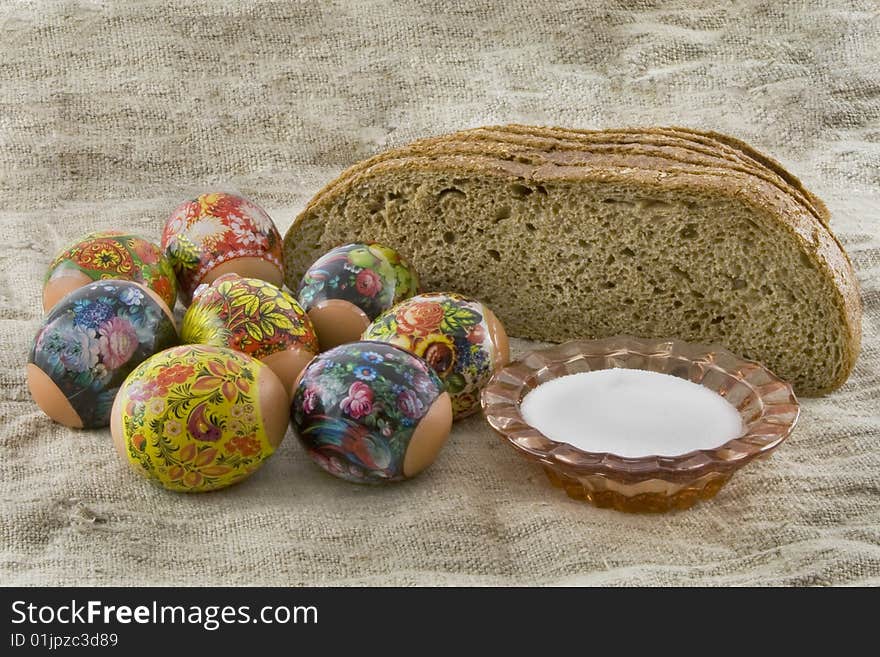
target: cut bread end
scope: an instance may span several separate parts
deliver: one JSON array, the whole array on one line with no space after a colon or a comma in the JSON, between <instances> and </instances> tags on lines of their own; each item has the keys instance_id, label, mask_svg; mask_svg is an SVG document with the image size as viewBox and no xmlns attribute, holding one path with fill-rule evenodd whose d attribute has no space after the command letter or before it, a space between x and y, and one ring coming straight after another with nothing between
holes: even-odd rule
<instances>
[{"instance_id":1,"label":"cut bread end","mask_svg":"<svg viewBox=\"0 0 880 657\"><path fill-rule=\"evenodd\" d=\"M355 166L323 190L296 220L284 239L288 287L295 288L306 268L325 251L344 242L376 240L403 251L420 274L425 289L456 291L486 301L514 336L552 342L626 334L720 344L745 357L761 361L805 395L823 394L844 383L859 352L861 311L856 281L847 257L827 228L791 194L747 172L671 163L667 166L625 154L590 165L554 165L519 155L516 160L499 158L496 154L452 154L407 147Z\"/></svg>"}]
</instances>

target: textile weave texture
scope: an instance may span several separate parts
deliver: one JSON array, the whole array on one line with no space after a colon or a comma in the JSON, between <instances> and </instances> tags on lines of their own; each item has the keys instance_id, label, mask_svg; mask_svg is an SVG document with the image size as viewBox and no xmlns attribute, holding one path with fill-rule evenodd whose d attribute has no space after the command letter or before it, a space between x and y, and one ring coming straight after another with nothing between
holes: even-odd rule
<instances>
[{"instance_id":1,"label":"textile weave texture","mask_svg":"<svg viewBox=\"0 0 880 657\"><path fill-rule=\"evenodd\" d=\"M0 433L0 584L127 585L791 585L880 584L880 12L871 1L662 2L404 1L363 0L356 2L10 0L0 3ZM283 233L310 197L346 167L387 147L463 128L512 122L591 128L677 124L729 133L778 158L829 204L834 228L854 261L865 305L863 352L846 386L823 399L804 399L800 425L773 457L742 470L715 499L683 512L658 516L621 514L570 500L493 434L480 415L458 423L436 464L411 482L380 488L355 486L329 477L311 463L291 432L270 463L248 481L223 492L186 496L153 487L120 464L107 431L71 431L46 419L28 396L24 364L41 316L41 287L47 264L62 247L91 230L118 228L158 241L163 221L180 201L206 190L238 191L266 207ZM515 340L516 354L533 345Z\"/></svg>"}]
</instances>

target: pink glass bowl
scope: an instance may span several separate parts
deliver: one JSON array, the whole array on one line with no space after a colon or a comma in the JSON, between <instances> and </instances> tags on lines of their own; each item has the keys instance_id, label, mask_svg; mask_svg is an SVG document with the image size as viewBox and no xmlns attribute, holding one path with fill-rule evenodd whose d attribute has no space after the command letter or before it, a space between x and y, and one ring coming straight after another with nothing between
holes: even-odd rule
<instances>
[{"instance_id":1,"label":"pink glass bowl","mask_svg":"<svg viewBox=\"0 0 880 657\"><path fill-rule=\"evenodd\" d=\"M689 508L699 500L713 497L738 469L759 457L766 457L792 432L799 416L799 405L790 384L777 377L761 364L739 358L721 347L688 343L672 339L655 340L620 336L605 339L569 342L547 349L531 352L497 372L482 392L482 407L489 424L524 456L541 464L553 485L563 488L570 497L628 512L658 512ZM566 443L553 441L525 422L519 408L525 395L540 384L564 375L610 368L640 369L664 373L695 382L725 397L740 412L744 427L742 435L716 448L691 451L683 455L628 458L609 453L585 452Z\"/></svg>"}]
</instances>

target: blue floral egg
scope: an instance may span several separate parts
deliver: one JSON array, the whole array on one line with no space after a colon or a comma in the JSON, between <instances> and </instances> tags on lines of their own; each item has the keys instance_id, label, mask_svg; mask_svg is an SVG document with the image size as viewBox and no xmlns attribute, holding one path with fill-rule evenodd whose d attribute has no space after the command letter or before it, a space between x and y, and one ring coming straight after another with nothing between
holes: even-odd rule
<instances>
[{"instance_id":1,"label":"blue floral egg","mask_svg":"<svg viewBox=\"0 0 880 657\"><path fill-rule=\"evenodd\" d=\"M374 318L400 301L417 293L419 286L418 276L410 264L394 249L377 243L353 243L337 247L326 253L311 266L302 278L297 291L297 299L312 321L322 350L356 340Z\"/></svg>"},{"instance_id":2,"label":"blue floral egg","mask_svg":"<svg viewBox=\"0 0 880 657\"><path fill-rule=\"evenodd\" d=\"M116 392L128 374L146 358L177 343L177 332L169 309L157 294L134 282L119 280L107 280L86 285L68 294L52 308L35 337L27 368L28 384L33 398L43 411L55 421L76 428L94 428L108 426L111 409Z\"/></svg>"},{"instance_id":3,"label":"blue floral egg","mask_svg":"<svg viewBox=\"0 0 880 657\"><path fill-rule=\"evenodd\" d=\"M373 342L356 342L339 346L319 355L306 367L295 388L290 419L295 432L313 460L329 473L346 480L361 483L378 483L401 480L414 476L433 462L448 437L452 422L452 407L450 398L438 376L423 360L396 346Z\"/></svg>"}]
</instances>

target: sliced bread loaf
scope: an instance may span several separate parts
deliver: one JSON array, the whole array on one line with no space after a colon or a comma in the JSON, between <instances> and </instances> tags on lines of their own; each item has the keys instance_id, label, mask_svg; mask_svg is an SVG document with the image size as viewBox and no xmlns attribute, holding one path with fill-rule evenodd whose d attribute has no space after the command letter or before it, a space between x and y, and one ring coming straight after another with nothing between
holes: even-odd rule
<instances>
[{"instance_id":1,"label":"sliced bread loaf","mask_svg":"<svg viewBox=\"0 0 880 657\"><path fill-rule=\"evenodd\" d=\"M830 391L846 380L859 351L861 309L855 277L843 249L827 228L828 214L823 204L777 163L730 137L675 128L642 130L584 131L508 126L471 130L421 141L386 152L351 167L317 195L295 221L285 237L286 284L295 289L303 272L321 253L344 242L370 240L384 242L405 252L419 272L425 289L457 291L483 299L494 309L512 335L546 341L607 336L622 333L720 343L744 356L760 360L807 395Z\"/></svg>"}]
</instances>

